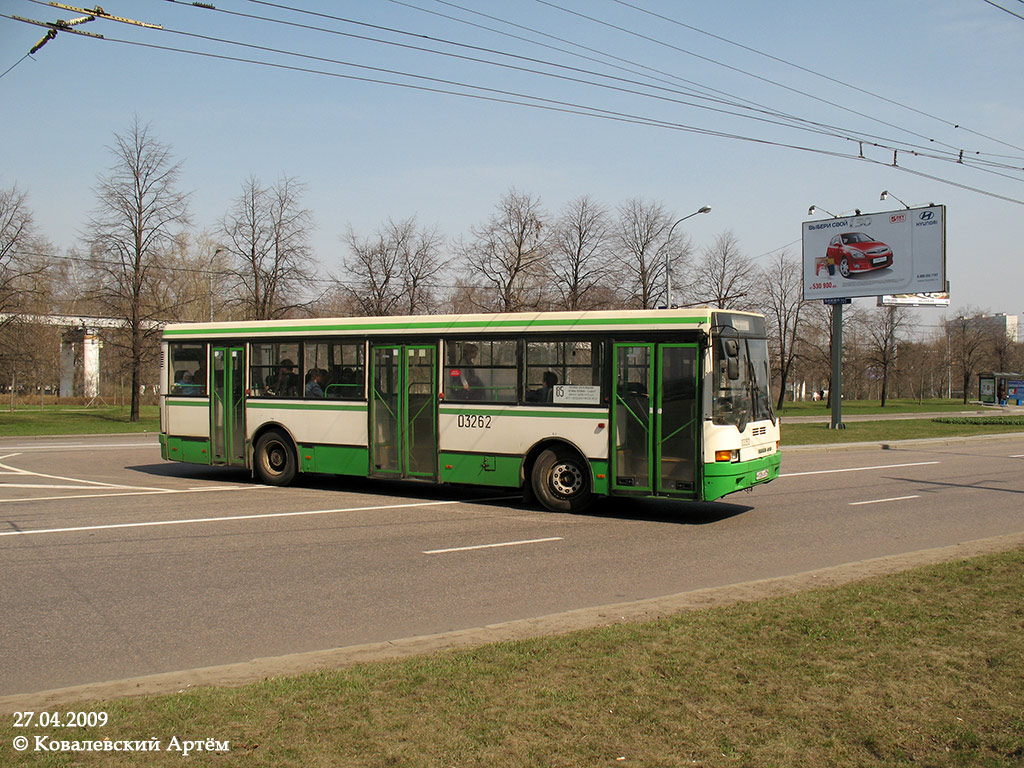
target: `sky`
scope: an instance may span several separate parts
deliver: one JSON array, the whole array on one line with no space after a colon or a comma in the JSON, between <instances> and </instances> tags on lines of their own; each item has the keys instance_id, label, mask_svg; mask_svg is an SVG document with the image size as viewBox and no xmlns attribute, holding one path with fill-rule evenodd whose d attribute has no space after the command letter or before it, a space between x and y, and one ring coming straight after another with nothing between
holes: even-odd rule
<instances>
[{"instance_id":1,"label":"sky","mask_svg":"<svg viewBox=\"0 0 1024 768\"><path fill-rule=\"evenodd\" d=\"M103 0L105 13L163 26L156 30L100 18L73 28L104 39L61 32L29 58L25 55L47 30L9 17L51 22L83 15L30 0L0 0L0 187L26 191L40 231L62 252L77 245L95 199L97 179L111 170L113 140L137 119L182 162L180 187L190 192L194 226L213 229L251 176L269 185L284 174L302 181L317 226L312 240L322 271L339 274L346 230L368 236L387 221L412 217L452 239L467 238L511 188L538 197L551 214L583 194L613 209L632 197L659 202L680 218L708 204L713 210L680 225L699 250L731 230L745 254L763 265L784 247L799 256L802 226L811 205L835 214L881 212L907 205L945 205L947 270L953 308L1024 314L1024 248L1017 233L1024 206L1024 0L887 0L850 2L624 0L214 0L210 9L172 0ZM940 310L926 310L924 324L938 323Z\"/></svg>"}]
</instances>

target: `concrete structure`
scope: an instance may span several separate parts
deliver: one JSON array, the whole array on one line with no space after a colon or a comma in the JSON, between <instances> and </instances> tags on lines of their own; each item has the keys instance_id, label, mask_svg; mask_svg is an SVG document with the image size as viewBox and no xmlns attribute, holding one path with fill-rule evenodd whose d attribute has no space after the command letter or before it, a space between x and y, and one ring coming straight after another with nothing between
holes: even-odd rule
<instances>
[{"instance_id":1,"label":"concrete structure","mask_svg":"<svg viewBox=\"0 0 1024 768\"><path fill-rule=\"evenodd\" d=\"M99 329L124 328L124 320L116 318L62 315L20 315L17 319L30 324L58 326L68 329L62 333L60 355L60 386L59 393L61 397L81 396L91 398L98 396L100 376L100 351L102 344L99 334ZM161 327L162 323L145 323L146 328ZM0 323L13 316L0 315ZM81 370L81 378L76 374Z\"/></svg>"}]
</instances>

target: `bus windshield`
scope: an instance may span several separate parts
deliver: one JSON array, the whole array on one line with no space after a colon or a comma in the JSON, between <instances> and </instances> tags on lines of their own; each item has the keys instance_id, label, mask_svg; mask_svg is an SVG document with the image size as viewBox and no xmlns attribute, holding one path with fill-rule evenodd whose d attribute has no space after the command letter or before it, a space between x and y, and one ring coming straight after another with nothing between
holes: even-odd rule
<instances>
[{"instance_id":1,"label":"bus windshield","mask_svg":"<svg viewBox=\"0 0 1024 768\"><path fill-rule=\"evenodd\" d=\"M766 338L744 337L732 327L720 328L713 345L713 362L712 423L719 425L735 425L742 432L750 421L776 420L769 388L771 375Z\"/></svg>"}]
</instances>

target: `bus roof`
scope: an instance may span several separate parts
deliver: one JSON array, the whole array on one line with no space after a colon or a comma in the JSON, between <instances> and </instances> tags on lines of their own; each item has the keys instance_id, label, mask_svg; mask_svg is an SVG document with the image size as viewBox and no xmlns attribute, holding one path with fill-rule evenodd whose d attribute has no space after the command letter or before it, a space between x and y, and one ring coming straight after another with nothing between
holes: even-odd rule
<instances>
[{"instance_id":1,"label":"bus roof","mask_svg":"<svg viewBox=\"0 0 1024 768\"><path fill-rule=\"evenodd\" d=\"M164 340L215 338L266 338L296 336L381 334L386 335L482 334L525 332L606 332L630 329L647 330L669 330L683 328L710 328L712 313L724 311L709 307L691 309L505 313L363 317L305 318L279 320L167 324L163 334ZM757 316L755 313L729 313Z\"/></svg>"}]
</instances>

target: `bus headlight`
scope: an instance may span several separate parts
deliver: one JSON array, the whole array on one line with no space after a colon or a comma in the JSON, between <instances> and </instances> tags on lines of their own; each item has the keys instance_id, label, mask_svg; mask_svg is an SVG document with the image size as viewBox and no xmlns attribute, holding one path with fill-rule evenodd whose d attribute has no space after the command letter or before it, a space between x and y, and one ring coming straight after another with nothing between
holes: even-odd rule
<instances>
[{"instance_id":1,"label":"bus headlight","mask_svg":"<svg viewBox=\"0 0 1024 768\"><path fill-rule=\"evenodd\" d=\"M734 463L739 461L739 450L717 450L715 453L715 462L732 462Z\"/></svg>"}]
</instances>

